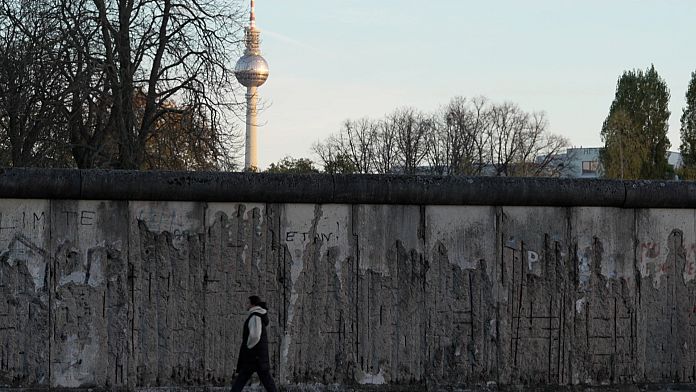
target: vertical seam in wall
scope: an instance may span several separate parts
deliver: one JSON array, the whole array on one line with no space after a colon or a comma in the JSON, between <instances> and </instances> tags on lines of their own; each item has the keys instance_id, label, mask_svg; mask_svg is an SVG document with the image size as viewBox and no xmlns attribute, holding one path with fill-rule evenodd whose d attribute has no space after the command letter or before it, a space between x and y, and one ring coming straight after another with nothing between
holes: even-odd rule
<instances>
[{"instance_id":1,"label":"vertical seam in wall","mask_svg":"<svg viewBox=\"0 0 696 392\"><path fill-rule=\"evenodd\" d=\"M361 362L359 359L360 355L359 348L360 336L359 332L360 328L359 312L360 284L360 247L359 236L356 232L356 226L355 211L358 206L352 203L351 208L351 233L353 237L355 249L355 301L355 316L354 321L355 329L354 333L355 349L355 366L357 369ZM364 370L361 367L360 370Z\"/></svg>"},{"instance_id":2,"label":"vertical seam in wall","mask_svg":"<svg viewBox=\"0 0 696 392\"><path fill-rule=\"evenodd\" d=\"M638 235L639 237L638 230L639 230L638 223L638 209L634 207L633 212L633 254L633 272L636 277L640 276L640 267L638 263ZM642 278L641 280L641 284L638 284L638 279L636 279L637 305L637 310L641 303L641 291L640 287L642 283Z\"/></svg>"},{"instance_id":3,"label":"vertical seam in wall","mask_svg":"<svg viewBox=\"0 0 696 392\"><path fill-rule=\"evenodd\" d=\"M206 367L207 327L207 322L206 318L207 312L207 266L207 257L208 235L207 222L206 220L208 208L208 203L204 201L203 203L202 220L202 234L203 244L199 257L201 257L202 277L202 298L203 296L201 316L203 325L202 332L202 342L201 361L203 366L201 376L203 380L207 379L206 374L207 365Z\"/></svg>"},{"instance_id":4,"label":"vertical seam in wall","mask_svg":"<svg viewBox=\"0 0 696 392\"><path fill-rule=\"evenodd\" d=\"M471 323L470 328L470 339L472 347L476 347L475 332L475 324L476 326L475 316L474 295L472 275L474 270L469 270L471 271L467 271L468 278L469 294L469 299L470 319ZM471 373L473 379L475 372L475 364L473 360L470 365ZM478 267L480 269L480 263Z\"/></svg>"},{"instance_id":5,"label":"vertical seam in wall","mask_svg":"<svg viewBox=\"0 0 696 392\"><path fill-rule=\"evenodd\" d=\"M632 232L633 258L633 272L635 283L636 295L634 296L635 306L634 308L635 328L633 328L633 339L637 342L639 339L638 332L638 314L640 313L641 299L641 288L642 280L639 285L639 276L641 279L638 261L638 209L633 207L633 228ZM642 376L645 376L645 362L639 365L638 354L635 350L632 354L632 359L634 362L634 366L638 367L638 372L642 372Z\"/></svg>"},{"instance_id":6,"label":"vertical seam in wall","mask_svg":"<svg viewBox=\"0 0 696 392\"><path fill-rule=\"evenodd\" d=\"M83 175L83 170L78 170L79 184L79 198L82 199L83 199L84 192Z\"/></svg>"},{"instance_id":7,"label":"vertical seam in wall","mask_svg":"<svg viewBox=\"0 0 696 392\"><path fill-rule=\"evenodd\" d=\"M397 238L394 245L396 264L396 275L397 292L396 296L397 306L393 307L396 314L396 321L394 328L396 329L395 338L393 342L392 350L395 350L395 361L391 364L395 374L397 374L397 381L398 379L399 370L400 332L400 328L399 318L402 314L398 306L399 302L402 300L400 290L398 290L399 284L399 280L401 271L400 264L399 240ZM380 366L375 370L378 374L381 370L381 366ZM388 261L388 253L384 256ZM392 281L395 278L391 277Z\"/></svg>"},{"instance_id":8,"label":"vertical seam in wall","mask_svg":"<svg viewBox=\"0 0 696 392\"><path fill-rule=\"evenodd\" d=\"M52 235L53 217L53 200L48 200L49 208L49 230L49 241L47 262L48 264L48 278L47 282L48 298L48 323L49 327L48 334L48 384L49 388L52 388L52 344L54 336L54 328L55 319L53 316L53 296L55 291L53 275L54 274L53 239Z\"/></svg>"},{"instance_id":9,"label":"vertical seam in wall","mask_svg":"<svg viewBox=\"0 0 696 392\"><path fill-rule=\"evenodd\" d=\"M335 202L336 192L336 179L334 174L332 174L331 177L331 182L332 186L330 198L327 202Z\"/></svg>"},{"instance_id":10,"label":"vertical seam in wall","mask_svg":"<svg viewBox=\"0 0 696 392\"><path fill-rule=\"evenodd\" d=\"M126 368L126 384L130 389L131 385L131 380L133 380L132 386L135 387L135 383L136 377L134 373L135 357L134 339L135 321L135 315L134 290L136 277L134 263L132 262L131 245L131 200L125 202L126 206L127 234L126 232L127 247L127 254L128 272L130 276L127 280L129 285L130 285L129 290L130 297L128 303L129 307L131 328L130 333L130 349L129 362Z\"/></svg>"},{"instance_id":11,"label":"vertical seam in wall","mask_svg":"<svg viewBox=\"0 0 696 392\"><path fill-rule=\"evenodd\" d=\"M628 201L628 186L626 182L623 182L623 191L624 191L622 207L626 208Z\"/></svg>"},{"instance_id":12,"label":"vertical seam in wall","mask_svg":"<svg viewBox=\"0 0 696 392\"><path fill-rule=\"evenodd\" d=\"M423 286L422 296L424 309L428 309L428 312L421 312L421 321L420 319L422 336L421 344L423 345L421 354L422 356L419 366L420 371L424 372L424 364L428 362L427 341L427 326L428 314L431 310L425 306L428 295L427 290L427 275L429 268L425 268L429 263L428 257L429 253L427 247L426 239L427 213L426 214L427 205L420 205L419 211L420 215L420 232L419 234L422 246L422 253L419 267L423 273ZM426 380L425 373L420 374L422 384L427 385ZM437 305L435 304L435 310Z\"/></svg>"},{"instance_id":13,"label":"vertical seam in wall","mask_svg":"<svg viewBox=\"0 0 696 392\"><path fill-rule=\"evenodd\" d=\"M282 377L281 371L282 351L282 343L286 327L286 323L285 308L286 310L285 297L284 266L284 249L281 244L281 239L280 216L278 209L271 203L264 203L268 227L271 232L271 252L275 258L275 266L277 298L278 309L277 320L277 334L276 369L276 374L279 378Z\"/></svg>"},{"instance_id":14,"label":"vertical seam in wall","mask_svg":"<svg viewBox=\"0 0 696 392\"><path fill-rule=\"evenodd\" d=\"M502 285L504 284L505 273L503 262L504 252L502 234L502 221L503 207L499 206L495 208L495 224L496 246L496 255L494 271L494 287L493 287L496 315L496 334L495 351L496 381L499 385L502 379L500 365L500 358L502 354L502 341L500 333L500 301L499 297Z\"/></svg>"},{"instance_id":15,"label":"vertical seam in wall","mask_svg":"<svg viewBox=\"0 0 696 392\"><path fill-rule=\"evenodd\" d=\"M547 382L551 383L552 365L552 354L553 336L551 328L552 328L552 323L551 319L553 314L553 302L554 294L549 295L549 308L548 313L549 317L548 322L548 331L549 329L548 338L547 365ZM558 294L558 288L557 284L558 280L558 274L555 268L553 274L548 271L551 269L549 259L550 259L551 247L550 243L554 240L546 233L544 240L544 266L547 280L552 274L555 279L555 284L556 294Z\"/></svg>"},{"instance_id":16,"label":"vertical seam in wall","mask_svg":"<svg viewBox=\"0 0 696 392\"><path fill-rule=\"evenodd\" d=\"M220 264L224 263L223 251L223 247L225 227L223 223L223 218L224 217L220 216L219 225L219 238L216 238L217 242L218 259L217 260L218 268L220 268ZM226 329L221 333L222 337L223 345L229 342L230 333ZM225 355L223 361L223 378L228 365L227 364L228 356ZM227 274L225 274L225 284L228 284L228 279ZM231 263L237 263L237 258L235 257ZM214 225L217 224L218 219L216 217ZM227 216L229 225L230 216ZM217 308L220 309L221 305L220 306L219 302ZM225 211L224 215L227 215L228 211ZM223 285L224 288L227 289L227 287ZM219 377L220 373L217 373Z\"/></svg>"},{"instance_id":17,"label":"vertical seam in wall","mask_svg":"<svg viewBox=\"0 0 696 392\"><path fill-rule=\"evenodd\" d=\"M517 299L517 321L516 328L514 327L515 313L515 306L513 306L512 318L513 322L513 326L514 346L513 353L514 351L514 367L518 367L518 359L520 328L521 321L524 296L524 280L526 279L525 260L525 245L524 241L520 241L520 272L519 285L520 287ZM514 272L513 274L513 282L514 280ZM514 303L514 296L513 298L513 305ZM532 308L530 305L530 312ZM514 257L513 262L514 264Z\"/></svg>"},{"instance_id":18,"label":"vertical seam in wall","mask_svg":"<svg viewBox=\"0 0 696 392\"><path fill-rule=\"evenodd\" d=\"M566 339L572 339L575 335L573 330L569 335L567 332L567 300L575 302L575 300L572 280L574 275L573 269L578 268L573 262L574 259L573 244L575 242L574 223L573 219L578 210L574 207L567 207L567 219L566 240L565 249L567 252L567 256L562 265L568 265L563 269L565 291L563 295L563 300L561 309L562 324L560 320L558 325L563 327L559 329L559 336L563 335L562 346L559 340L559 363L558 368L560 383L563 384L566 373ZM569 382L572 385L572 376L568 368ZM569 355L567 361L572 361Z\"/></svg>"}]
</instances>

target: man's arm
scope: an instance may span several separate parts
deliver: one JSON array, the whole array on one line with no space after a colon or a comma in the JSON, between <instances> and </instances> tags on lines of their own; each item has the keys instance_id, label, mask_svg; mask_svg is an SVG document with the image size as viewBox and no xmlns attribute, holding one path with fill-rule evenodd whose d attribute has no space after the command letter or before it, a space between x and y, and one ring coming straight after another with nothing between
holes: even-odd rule
<instances>
[{"instance_id":1,"label":"man's arm","mask_svg":"<svg viewBox=\"0 0 696 392\"><path fill-rule=\"evenodd\" d=\"M255 345L259 343L261 337L262 329L262 324L259 316L252 316L249 321L249 335L247 343L247 347L250 349L254 347Z\"/></svg>"}]
</instances>

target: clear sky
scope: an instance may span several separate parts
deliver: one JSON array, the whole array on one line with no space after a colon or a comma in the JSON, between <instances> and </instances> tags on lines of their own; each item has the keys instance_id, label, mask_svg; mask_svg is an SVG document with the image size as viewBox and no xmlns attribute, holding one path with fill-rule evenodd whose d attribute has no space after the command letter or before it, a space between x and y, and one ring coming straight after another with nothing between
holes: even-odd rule
<instances>
[{"instance_id":1,"label":"clear sky","mask_svg":"<svg viewBox=\"0 0 696 392\"><path fill-rule=\"evenodd\" d=\"M528 111L546 111L551 131L566 136L574 146L601 146L600 130L614 95L617 79L625 69L655 67L671 89L671 117L669 134L673 151L679 148L679 122L691 73L696 69L696 0L384 0L257 0L257 24L262 31L263 53L270 65L271 77L259 91L267 106L260 117L259 148L260 163L263 168L285 156L314 158L310 145L338 130L344 120L365 117L379 118L399 107L410 106L426 111L435 110L455 96L473 97L483 95L494 101L513 101Z\"/></svg>"}]
</instances>

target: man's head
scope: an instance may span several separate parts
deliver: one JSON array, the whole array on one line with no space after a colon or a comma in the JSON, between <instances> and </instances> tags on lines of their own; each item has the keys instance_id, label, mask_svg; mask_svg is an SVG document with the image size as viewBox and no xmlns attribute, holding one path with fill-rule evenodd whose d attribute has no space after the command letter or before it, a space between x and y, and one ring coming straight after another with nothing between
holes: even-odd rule
<instances>
[{"instance_id":1,"label":"man's head","mask_svg":"<svg viewBox=\"0 0 696 392\"><path fill-rule=\"evenodd\" d=\"M249 309L250 309L254 307L259 306L262 302L259 296L255 295L253 295L249 297Z\"/></svg>"}]
</instances>

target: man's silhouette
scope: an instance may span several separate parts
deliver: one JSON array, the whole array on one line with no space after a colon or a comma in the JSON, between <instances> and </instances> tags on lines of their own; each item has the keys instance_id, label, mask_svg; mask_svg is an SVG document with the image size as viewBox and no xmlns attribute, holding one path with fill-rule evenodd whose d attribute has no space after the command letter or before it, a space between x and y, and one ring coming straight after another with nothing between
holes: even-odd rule
<instances>
[{"instance_id":1,"label":"man's silhouette","mask_svg":"<svg viewBox=\"0 0 696 392\"><path fill-rule=\"evenodd\" d=\"M248 381L256 371L262 384L268 392L277 392L276 386L270 373L270 367L267 332L267 327L269 323L266 303L261 301L259 297L254 295L250 297L248 306L250 314L244 325L243 332L243 339L238 359L237 370L238 375L232 387L232 392L241 392Z\"/></svg>"}]
</instances>

